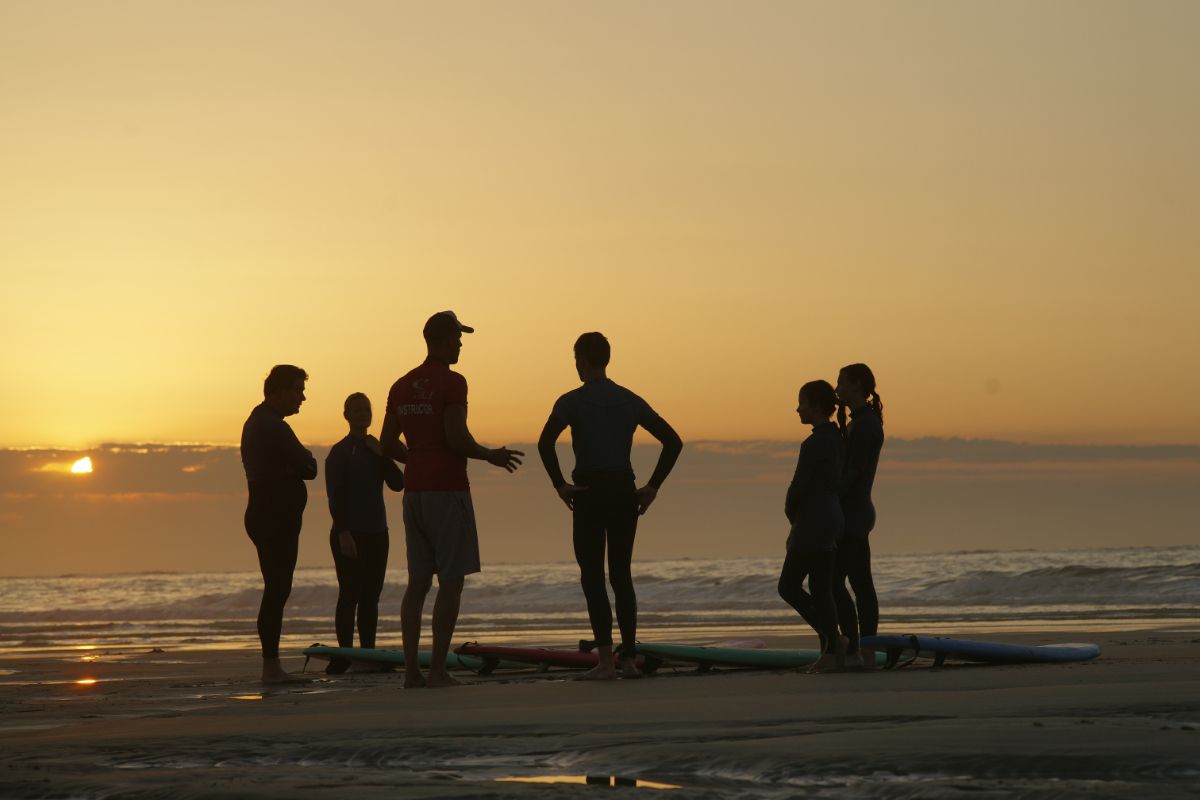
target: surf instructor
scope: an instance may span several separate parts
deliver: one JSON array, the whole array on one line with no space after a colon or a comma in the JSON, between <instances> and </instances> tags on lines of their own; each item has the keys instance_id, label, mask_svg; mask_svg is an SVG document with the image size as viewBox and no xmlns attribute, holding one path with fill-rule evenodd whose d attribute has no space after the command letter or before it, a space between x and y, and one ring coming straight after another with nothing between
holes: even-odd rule
<instances>
[{"instance_id":1,"label":"surf instructor","mask_svg":"<svg viewBox=\"0 0 1200 800\"><path fill-rule=\"evenodd\" d=\"M388 397L380 440L385 456L406 463L403 508L409 580L401 605L401 622L406 671L404 688L457 686L458 682L447 673L445 662L458 617L465 576L480 572L479 542L467 475L467 459L480 459L513 473L520 465L522 452L501 447L490 450L476 442L467 426L467 379L449 368L458 362L462 347L462 333L474 333L474 328L461 324L453 311L434 313L424 325L423 334L427 349L427 360L395 382ZM432 621L433 648L428 677L422 674L418 660L423 608L435 574L439 580Z\"/></svg>"},{"instance_id":2,"label":"surf instructor","mask_svg":"<svg viewBox=\"0 0 1200 800\"><path fill-rule=\"evenodd\" d=\"M553 407L539 440L538 451L554 488L573 515L573 544L600 662L583 679L614 679L617 675L612 636L613 617L605 584L604 560L607 544L609 577L615 595L616 613L622 641L619 651L621 676L640 677L634 661L637 623L637 602L630 568L638 519L650 507L683 448L679 435L639 396L609 379L605 373L612 352L608 340L599 332L582 333L574 345L576 371L583 385L561 396ZM637 488L631 462L632 437L640 425L663 445L654 473L643 487ZM570 427L575 461L571 484L564 479L555 449L556 441L566 427Z\"/></svg>"}]
</instances>

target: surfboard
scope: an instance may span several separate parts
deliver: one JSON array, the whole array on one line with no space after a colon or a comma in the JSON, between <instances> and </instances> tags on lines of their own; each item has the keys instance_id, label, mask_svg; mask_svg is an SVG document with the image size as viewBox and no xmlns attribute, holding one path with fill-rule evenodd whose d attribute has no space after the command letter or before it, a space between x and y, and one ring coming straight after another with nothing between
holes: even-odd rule
<instances>
[{"instance_id":1,"label":"surfboard","mask_svg":"<svg viewBox=\"0 0 1200 800\"><path fill-rule=\"evenodd\" d=\"M817 661L821 654L819 650L797 650L695 646L675 644L638 643L637 647L639 652L656 656L665 660L692 663L704 670L715 666L766 669L792 669L810 665ZM882 665L887 657L879 652L876 656L877 664Z\"/></svg>"},{"instance_id":2,"label":"surfboard","mask_svg":"<svg viewBox=\"0 0 1200 800\"><path fill-rule=\"evenodd\" d=\"M887 655L887 666L893 666L904 652L912 653L916 657L933 658L936 667L948 659L995 664L1064 663L1088 661L1100 656L1100 647L1094 644L1074 643L1033 646L916 635L881 635L863 637L862 646L884 650Z\"/></svg>"},{"instance_id":3,"label":"surfboard","mask_svg":"<svg viewBox=\"0 0 1200 800\"><path fill-rule=\"evenodd\" d=\"M594 652L554 648L484 645L472 642L459 646L455 651L458 655L480 658L485 662L479 674L487 674L498 666L493 666L505 661L517 662L545 669L552 667L572 669L590 669L599 663L598 655ZM634 662L645 672L652 672L658 667L658 662L639 655Z\"/></svg>"},{"instance_id":4,"label":"surfboard","mask_svg":"<svg viewBox=\"0 0 1200 800\"><path fill-rule=\"evenodd\" d=\"M342 658L355 662L394 666L404 666L406 662L403 650L394 649L343 648L315 644L301 651L308 657L324 660ZM446 663L448 668L458 668L479 672L486 666L482 659L452 653L448 653ZM517 669L526 668L526 664L497 661L489 671L496 669ZM428 668L432 659L432 653L423 650L419 655L419 665Z\"/></svg>"}]
</instances>

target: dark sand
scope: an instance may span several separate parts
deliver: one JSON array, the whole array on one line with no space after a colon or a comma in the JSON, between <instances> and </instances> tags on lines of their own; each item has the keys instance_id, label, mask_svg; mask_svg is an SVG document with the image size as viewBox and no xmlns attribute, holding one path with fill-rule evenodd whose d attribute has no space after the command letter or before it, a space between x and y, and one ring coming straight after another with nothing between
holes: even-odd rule
<instances>
[{"instance_id":1,"label":"dark sand","mask_svg":"<svg viewBox=\"0 0 1200 800\"><path fill-rule=\"evenodd\" d=\"M572 682L569 673L464 676L467 686L449 690L402 690L399 674L350 674L267 692L256 682L257 656L250 650L75 655L0 656L0 797L269 797L273 798L588 797L615 791L621 796L730 797L1180 797L1200 794L1200 630L1158 630L1114 633L1025 633L990 638L1035 643L1094 640L1105 649L1100 659L1086 664L1031 666L918 665L890 672L812 676L786 672L671 672L650 679L599 684ZM498 777L619 776L681 786L676 790L498 782ZM812 647L811 639L771 640L771 646Z\"/></svg>"}]
</instances>

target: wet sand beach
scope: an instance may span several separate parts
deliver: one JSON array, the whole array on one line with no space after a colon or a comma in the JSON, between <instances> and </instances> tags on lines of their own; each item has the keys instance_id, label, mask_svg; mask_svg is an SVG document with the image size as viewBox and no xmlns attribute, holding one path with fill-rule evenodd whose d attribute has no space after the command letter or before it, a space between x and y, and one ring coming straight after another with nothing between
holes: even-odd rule
<instances>
[{"instance_id":1,"label":"wet sand beach","mask_svg":"<svg viewBox=\"0 0 1200 800\"><path fill-rule=\"evenodd\" d=\"M510 778L609 776L679 787L616 789L639 796L722 797L1060 797L1170 797L1195 795L1200 779L1200 633L1192 625L1169 630L1005 634L1003 640L1038 644L1087 640L1103 646L1103 656L1087 664L1029 666L917 665L888 672L812 676L788 672L664 670L652 679L597 684L573 682L569 672L523 672L463 677L466 686L449 690L402 690L400 674L352 674L326 678L312 662L313 683L265 690L256 680L257 655L252 649L9 655L0 659L0 797L356 797L586 797L604 789L595 785L501 781ZM770 646L812 647L809 637L772 638ZM301 657L284 659L289 668L300 669Z\"/></svg>"}]
</instances>

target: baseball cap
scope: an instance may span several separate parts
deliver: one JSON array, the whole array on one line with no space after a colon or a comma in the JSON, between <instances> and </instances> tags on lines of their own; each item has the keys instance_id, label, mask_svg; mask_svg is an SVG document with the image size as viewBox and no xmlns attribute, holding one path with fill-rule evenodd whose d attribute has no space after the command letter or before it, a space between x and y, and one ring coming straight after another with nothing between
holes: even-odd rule
<instances>
[{"instance_id":1,"label":"baseball cap","mask_svg":"<svg viewBox=\"0 0 1200 800\"><path fill-rule=\"evenodd\" d=\"M437 339L456 336L461 333L473 333L475 329L461 323L454 312L449 310L436 313L429 318L423 327L423 336L427 339Z\"/></svg>"}]
</instances>

